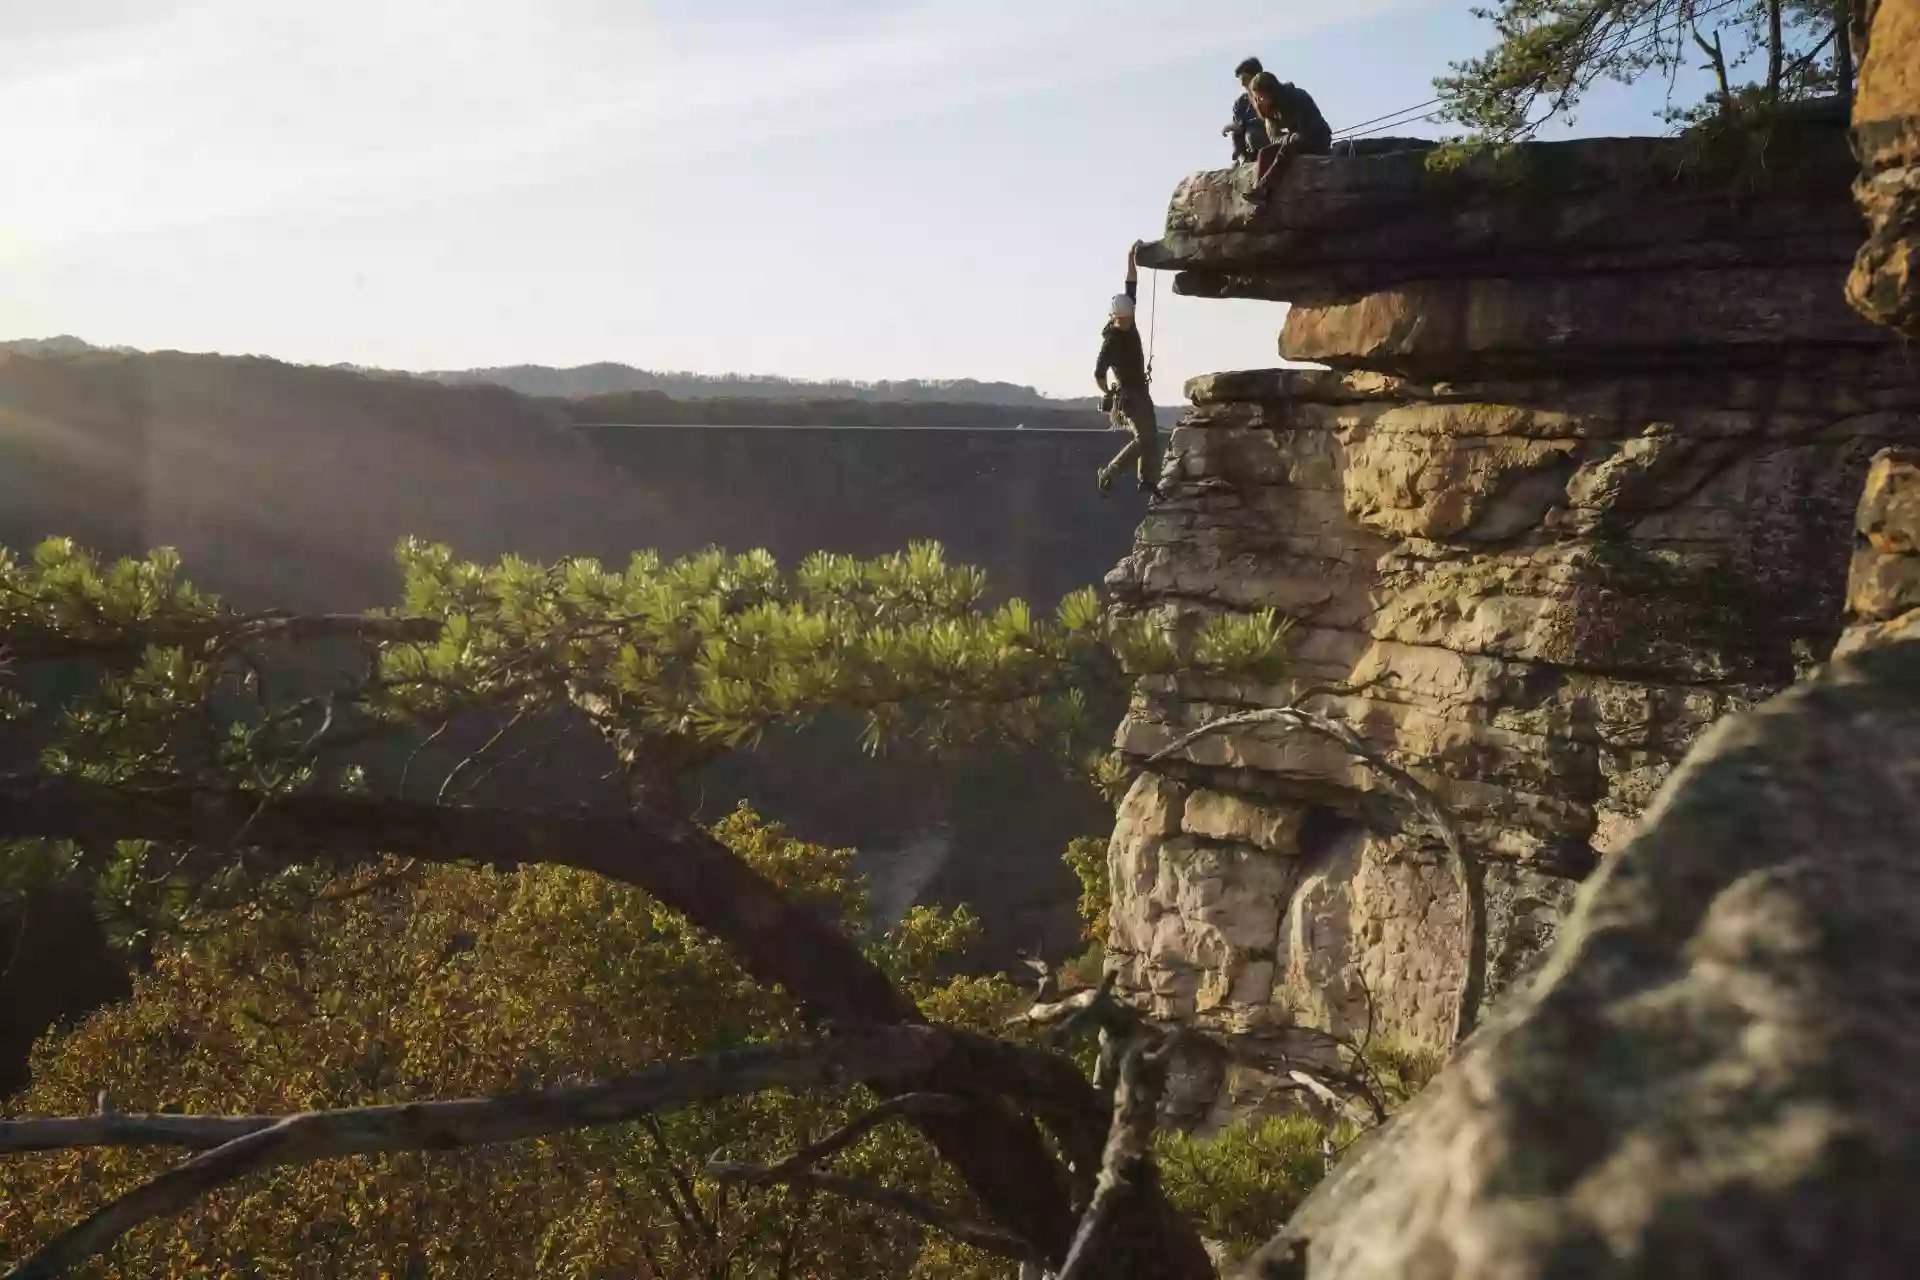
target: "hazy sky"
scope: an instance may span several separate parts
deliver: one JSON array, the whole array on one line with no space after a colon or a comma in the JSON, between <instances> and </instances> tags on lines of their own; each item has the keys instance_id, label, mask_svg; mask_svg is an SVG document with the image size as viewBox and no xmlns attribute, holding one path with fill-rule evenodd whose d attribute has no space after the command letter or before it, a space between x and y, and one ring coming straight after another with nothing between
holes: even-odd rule
<instances>
[{"instance_id":1,"label":"hazy sky","mask_svg":"<svg viewBox=\"0 0 1920 1280\"><path fill-rule=\"evenodd\" d=\"M1458 0L623 0L0 0L0 337L75 333L93 342L412 368L615 360L653 368L859 378L998 377L1073 396L1088 392L1098 329L1131 240L1156 236L1179 178L1223 162L1232 65L1250 52L1315 94L1335 129L1431 98L1430 77L1486 40ZM1156 398L1171 402L1192 373L1273 364L1278 305L1175 299L1165 278L1158 293ZM1578 133L1651 131L1661 92L1652 89L1603 94L1582 116Z\"/></svg>"}]
</instances>

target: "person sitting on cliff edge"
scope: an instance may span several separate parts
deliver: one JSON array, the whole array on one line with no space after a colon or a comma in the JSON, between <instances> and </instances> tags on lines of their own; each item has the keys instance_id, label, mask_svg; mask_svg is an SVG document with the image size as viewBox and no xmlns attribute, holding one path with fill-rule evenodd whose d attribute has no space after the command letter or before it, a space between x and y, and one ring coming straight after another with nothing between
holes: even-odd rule
<instances>
[{"instance_id":1,"label":"person sitting on cliff edge","mask_svg":"<svg viewBox=\"0 0 1920 1280\"><path fill-rule=\"evenodd\" d=\"M1255 180L1247 199L1258 208L1265 205L1289 161L1298 155L1328 155L1331 151L1331 130L1313 98L1294 84L1281 82L1270 72L1262 71L1252 78L1247 93L1271 141L1258 152Z\"/></svg>"},{"instance_id":2,"label":"person sitting on cliff edge","mask_svg":"<svg viewBox=\"0 0 1920 1280\"><path fill-rule=\"evenodd\" d=\"M1254 159L1269 142L1266 128L1246 91L1254 79L1265 69L1258 57L1248 57L1235 68L1235 75L1244 90L1233 103L1230 123L1222 128L1222 136L1230 138L1233 146L1233 163L1237 165L1245 161Z\"/></svg>"},{"instance_id":3,"label":"person sitting on cliff edge","mask_svg":"<svg viewBox=\"0 0 1920 1280\"><path fill-rule=\"evenodd\" d=\"M1143 242L1136 241L1128 252L1125 292L1112 298L1110 319L1102 331L1102 341L1095 369L1095 379L1101 390L1103 407L1115 427L1127 426L1134 438L1098 472L1097 483L1102 494L1110 492L1113 481L1130 462L1136 463L1139 489L1151 499L1159 498L1156 440L1157 429L1146 360L1134 315L1137 297L1137 258ZM1115 375L1115 385L1109 385L1108 371Z\"/></svg>"}]
</instances>

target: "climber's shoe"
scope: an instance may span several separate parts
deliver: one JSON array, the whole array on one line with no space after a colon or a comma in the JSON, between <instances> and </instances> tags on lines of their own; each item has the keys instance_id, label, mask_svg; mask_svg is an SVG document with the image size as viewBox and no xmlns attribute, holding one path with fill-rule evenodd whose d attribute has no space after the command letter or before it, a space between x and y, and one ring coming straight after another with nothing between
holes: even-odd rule
<instances>
[{"instance_id":1,"label":"climber's shoe","mask_svg":"<svg viewBox=\"0 0 1920 1280\"><path fill-rule=\"evenodd\" d=\"M1110 493L1114 478L1113 474L1103 469L1097 473L1096 482L1100 493L1104 496Z\"/></svg>"}]
</instances>

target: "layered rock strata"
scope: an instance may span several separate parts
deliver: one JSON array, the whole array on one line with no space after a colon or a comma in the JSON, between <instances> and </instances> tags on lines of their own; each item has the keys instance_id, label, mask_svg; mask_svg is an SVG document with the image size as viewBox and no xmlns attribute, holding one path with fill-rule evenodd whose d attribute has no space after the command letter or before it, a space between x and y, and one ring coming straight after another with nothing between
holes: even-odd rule
<instances>
[{"instance_id":1,"label":"layered rock strata","mask_svg":"<svg viewBox=\"0 0 1920 1280\"><path fill-rule=\"evenodd\" d=\"M1552 938L1577 882L1615 852L1668 772L1710 723L1773 693L1835 643L1856 501L1871 457L1886 444L1920 441L1920 400L1905 353L1848 308L1842 288L1861 237L1844 128L1816 114L1774 136L1761 170L1697 139L1598 139L1469 156L1438 148L1297 162L1274 205L1257 216L1238 199L1248 171L1201 174L1183 183L1146 265L1179 271L1180 293L1292 300L1279 354L1330 365L1199 377L1167 450L1170 498L1151 512L1109 584L1123 609L1155 612L1183 630L1218 612L1273 608L1293 619L1294 677L1274 688L1150 681L1117 738L1137 764L1223 712L1311 699L1430 787L1457 816L1486 872L1489 988L1496 998ZM1256 1039L1303 1025L1443 1043L1453 1023L1467 953L1463 907L1433 834L1414 827L1374 773L1330 741L1274 727L1217 735L1140 775L1122 807L1109 854L1115 905L1108 953L1122 987L1155 1013Z\"/></svg>"}]
</instances>

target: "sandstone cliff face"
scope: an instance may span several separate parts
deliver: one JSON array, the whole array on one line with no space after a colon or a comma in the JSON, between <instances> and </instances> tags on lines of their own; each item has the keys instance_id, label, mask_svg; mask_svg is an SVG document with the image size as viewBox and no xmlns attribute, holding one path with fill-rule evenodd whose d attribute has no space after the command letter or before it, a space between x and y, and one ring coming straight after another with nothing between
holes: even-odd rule
<instances>
[{"instance_id":1,"label":"sandstone cliff face","mask_svg":"<svg viewBox=\"0 0 1920 1280\"><path fill-rule=\"evenodd\" d=\"M1274 607L1295 619L1296 678L1270 689L1169 682L1144 687L1118 742L1137 761L1223 711L1284 704L1316 685L1358 686L1314 699L1428 784L1457 813L1487 870L1490 987L1496 997L1552 938L1578 881L1614 853L1669 771L1709 724L1776 691L1837 639L1854 509L1869 460L1885 444L1920 440L1920 396L1904 353L1847 307L1842 287L1861 237L1844 130L1816 118L1775 138L1762 186L1749 169L1680 139L1547 143L1466 161L1440 150L1300 161L1273 207L1256 217L1237 198L1247 170L1192 177L1176 193L1165 238L1142 255L1187 294L1292 299L1279 354L1334 367L1225 373L1197 379L1168 447L1170 499L1153 510L1109 584L1123 608L1157 611L1178 627L1221 611ZM1436 1044L1446 1040L1462 983L1463 909L1432 837L1411 828L1374 778L1332 744L1277 729L1214 737L1139 778L1122 808L1109 853L1115 905L1109 953L1123 987L1155 1012L1246 1036L1279 1035L1293 1022L1353 1031L1374 1011L1378 1031Z\"/></svg>"},{"instance_id":2,"label":"sandstone cliff face","mask_svg":"<svg viewBox=\"0 0 1920 1280\"><path fill-rule=\"evenodd\" d=\"M1920 572L1920 450L1890 448L1874 461L1858 513L1863 548L1851 579L1848 654L1765 706L1717 725L1689 755L1648 813L1643 831L1585 885L1562 938L1539 975L1387 1129L1373 1133L1306 1203L1247 1276L1299 1275L1276 1261L1301 1240L1313 1280L1544 1280L1545 1276L1870 1277L1910 1274L1920 1232L1909 1205L1920 1168L1920 1096L1911 1083L1920 1060L1920 928Z\"/></svg>"},{"instance_id":3,"label":"sandstone cliff face","mask_svg":"<svg viewBox=\"0 0 1920 1280\"><path fill-rule=\"evenodd\" d=\"M1920 1246L1920 1221L1909 1211L1920 1151L1920 985L1920 859L1920 450L1891 448L1874 458L1857 511L1857 547L1849 575L1846 630L1831 665L1755 712L1729 719L1699 742L1656 799L1637 838L1583 887L1576 910L1538 976L1402 1114L1346 1160L1243 1274L1339 1280L1528 1280L1550 1276L1859 1277L1909 1274ZM1872 229L1848 289L1860 311L1892 326L1911 322L1920 291L1894 247L1913 236L1912 210L1882 198L1887 152L1874 139L1914 138L1920 113L1920 0L1876 0L1857 113L1865 174L1858 195Z\"/></svg>"},{"instance_id":4,"label":"sandstone cliff face","mask_svg":"<svg viewBox=\"0 0 1920 1280\"><path fill-rule=\"evenodd\" d=\"M1904 0L1868 0L1866 22L1871 27L1873 51L1863 59L1854 112L1855 140L1863 168L1855 193L1869 224L1869 235L1860 249L1847 289L1849 301L1866 317L1911 336L1920 336L1920 165L1920 8Z\"/></svg>"}]
</instances>

